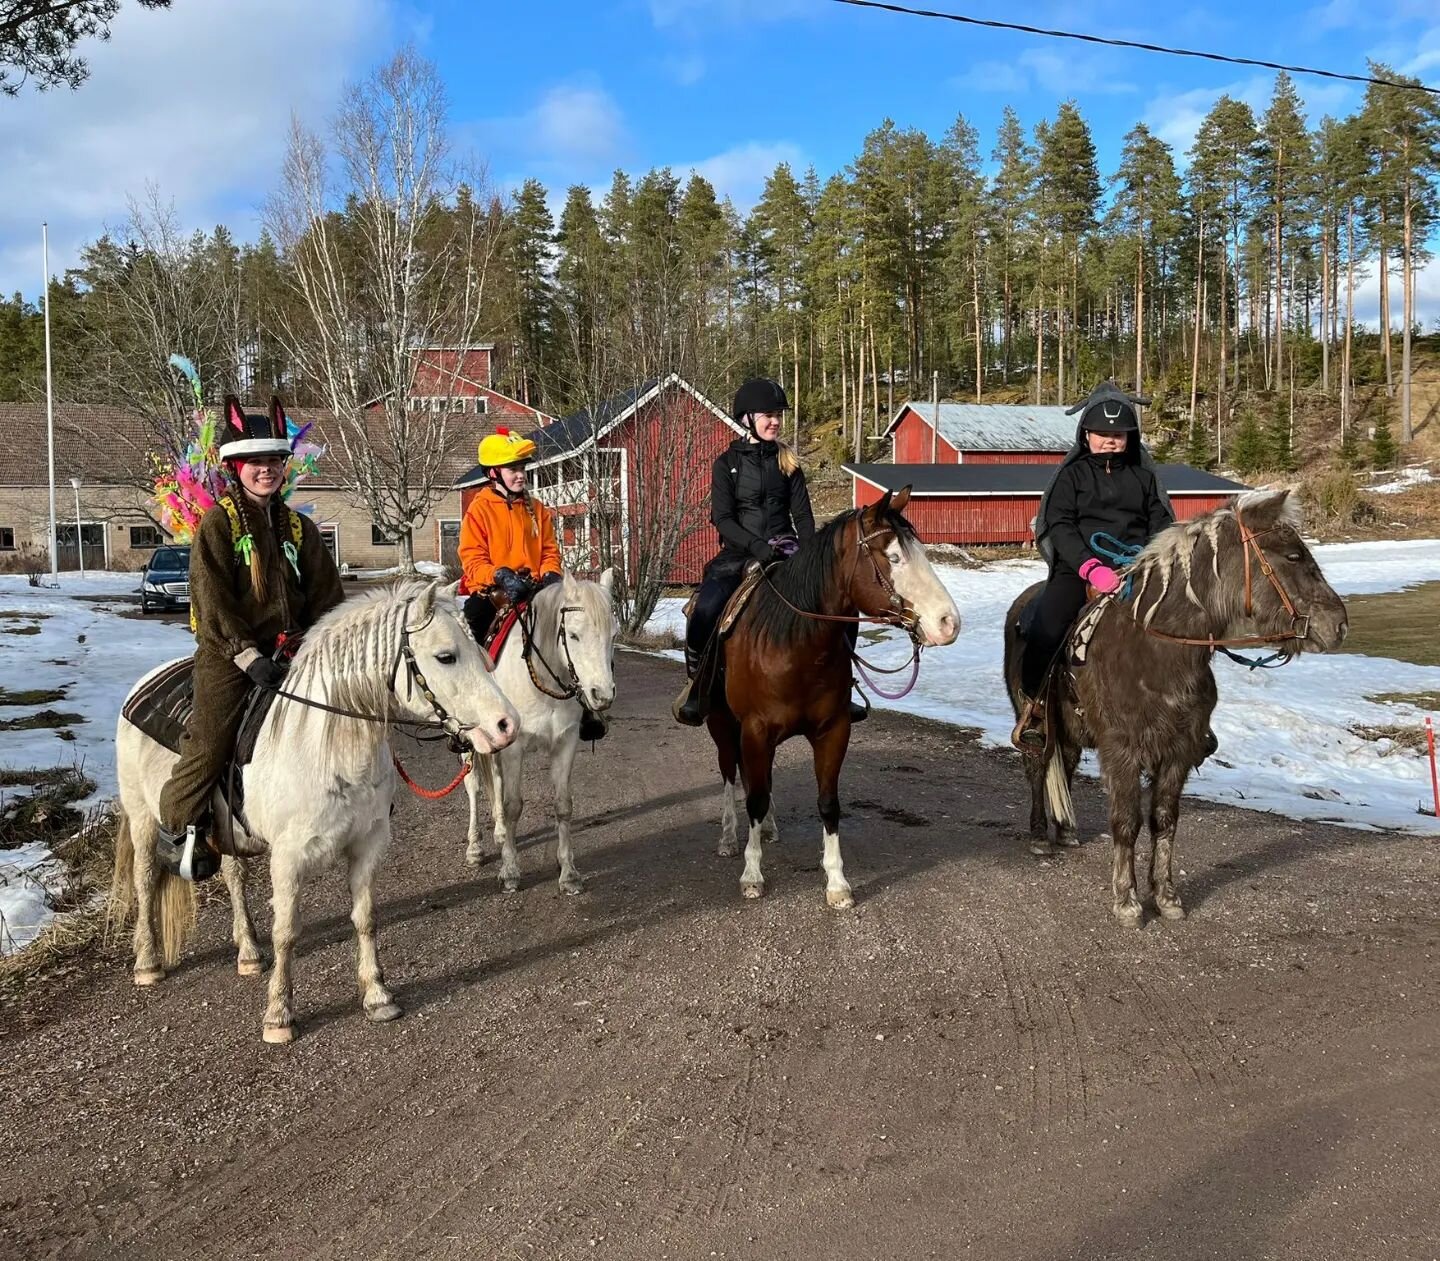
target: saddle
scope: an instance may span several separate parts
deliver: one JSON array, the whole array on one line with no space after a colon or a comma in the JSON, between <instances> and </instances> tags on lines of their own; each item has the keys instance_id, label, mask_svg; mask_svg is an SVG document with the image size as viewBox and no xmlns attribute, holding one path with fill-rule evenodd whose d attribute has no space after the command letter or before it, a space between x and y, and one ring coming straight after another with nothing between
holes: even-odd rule
<instances>
[{"instance_id":1,"label":"saddle","mask_svg":"<svg viewBox=\"0 0 1440 1261\"><path fill-rule=\"evenodd\" d=\"M528 605L528 600L517 604L504 606L497 614L489 629L481 646L490 658L492 667L496 664L510 632L518 621L521 613Z\"/></svg>"},{"instance_id":2,"label":"saddle","mask_svg":"<svg viewBox=\"0 0 1440 1261\"><path fill-rule=\"evenodd\" d=\"M121 715L150 738L173 753L179 753L186 726L194 708L194 658L190 657L171 663L139 688L125 703ZM242 777L237 773L252 761L261 728L277 694L267 689L255 688L250 691L245 714L227 770L218 786L233 817L244 823Z\"/></svg>"},{"instance_id":3,"label":"saddle","mask_svg":"<svg viewBox=\"0 0 1440 1261\"><path fill-rule=\"evenodd\" d=\"M764 578L769 569L756 563L746 567L740 584L725 605L716 628L716 636L722 640L727 637L756 589ZM698 589L686 602L681 611L688 622L698 596Z\"/></svg>"}]
</instances>

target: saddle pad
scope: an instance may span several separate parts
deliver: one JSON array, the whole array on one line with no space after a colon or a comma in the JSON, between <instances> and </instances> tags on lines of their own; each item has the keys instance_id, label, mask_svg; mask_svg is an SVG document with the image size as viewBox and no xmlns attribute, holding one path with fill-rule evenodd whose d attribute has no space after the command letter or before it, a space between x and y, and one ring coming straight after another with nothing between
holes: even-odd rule
<instances>
[{"instance_id":1,"label":"saddle pad","mask_svg":"<svg viewBox=\"0 0 1440 1261\"><path fill-rule=\"evenodd\" d=\"M127 699L121 715L147 736L172 752L178 753L182 736L193 708L193 656L173 662L145 683Z\"/></svg>"},{"instance_id":2,"label":"saddle pad","mask_svg":"<svg viewBox=\"0 0 1440 1261\"><path fill-rule=\"evenodd\" d=\"M497 664L499 656L511 630L518 620L520 612L527 605L510 605L501 612L486 635L483 647L490 657L492 665Z\"/></svg>"},{"instance_id":3,"label":"saddle pad","mask_svg":"<svg viewBox=\"0 0 1440 1261\"><path fill-rule=\"evenodd\" d=\"M1089 648L1099 623L1111 600L1111 596L1104 596L1093 600L1083 609L1074 626L1067 642L1067 660L1072 667L1080 667L1086 664Z\"/></svg>"},{"instance_id":4,"label":"saddle pad","mask_svg":"<svg viewBox=\"0 0 1440 1261\"><path fill-rule=\"evenodd\" d=\"M723 639L728 635L757 587L763 580L767 570L758 564L747 568L740 584L725 606L718 627L718 635Z\"/></svg>"}]
</instances>

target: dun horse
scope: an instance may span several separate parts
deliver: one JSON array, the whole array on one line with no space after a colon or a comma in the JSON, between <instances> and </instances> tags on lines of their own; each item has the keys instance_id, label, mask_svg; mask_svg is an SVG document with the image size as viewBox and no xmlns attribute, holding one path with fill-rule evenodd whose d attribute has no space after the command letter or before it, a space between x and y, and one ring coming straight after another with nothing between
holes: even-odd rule
<instances>
[{"instance_id":1,"label":"dun horse","mask_svg":"<svg viewBox=\"0 0 1440 1261\"><path fill-rule=\"evenodd\" d=\"M555 797L559 886L564 893L579 894L584 882L574 863L570 833L572 806L570 783L582 714L581 701L597 715L610 707L615 697L613 663L616 626L612 604L613 570L605 570L597 584L566 575L563 582L542 589L532 598L533 623L513 628L501 649L495 672L496 682L521 715L521 738L499 754L473 757L466 785L470 803L467 862L481 862L479 796L482 785L490 802L495 840L501 856L498 878L504 892L519 890L520 874L514 836L523 807L523 769L526 749L538 747L548 754Z\"/></svg>"},{"instance_id":2,"label":"dun horse","mask_svg":"<svg viewBox=\"0 0 1440 1261\"><path fill-rule=\"evenodd\" d=\"M1030 822L1033 852L1049 852L1052 820L1061 844L1077 844L1070 786L1082 746L1097 749L1109 806L1113 852L1112 911L1123 924L1139 927L1144 913L1135 889L1134 848L1141 824L1142 776L1150 777L1151 882L1155 909L1165 919L1180 919L1185 913L1173 877L1173 848L1181 795L1191 769L1201 761L1217 694L1212 665L1216 648L1268 648L1288 659L1302 652L1338 649L1347 631L1346 609L1300 538L1300 507L1288 491L1245 493L1229 506L1161 531L1130 569L1131 594L1102 598L1091 623L1083 612L1075 635L1084 639L1084 661L1059 678L1050 693L1051 737L1044 752L1023 755L1032 798ZM1017 715L1020 707L1021 613L1040 588L1029 588L1010 608L1005 628L1005 678Z\"/></svg>"},{"instance_id":3,"label":"dun horse","mask_svg":"<svg viewBox=\"0 0 1440 1261\"><path fill-rule=\"evenodd\" d=\"M932 569L912 525L903 517L909 486L872 506L839 515L757 586L724 644L724 678L707 720L723 776L721 856L733 856L737 850L734 787L738 767L744 781L749 829L740 889L747 899L762 896L761 838L775 839L771 792L774 751L788 737L804 734L812 746L821 820L827 904L840 910L853 906L853 895L844 875L839 840L839 777L850 735L849 703L854 628L862 618L907 626L918 645L945 645L956 640L960 618L953 600Z\"/></svg>"},{"instance_id":4,"label":"dun horse","mask_svg":"<svg viewBox=\"0 0 1440 1261\"><path fill-rule=\"evenodd\" d=\"M373 1021L391 1020L401 1014L383 979L376 949L373 874L390 838L390 810L396 779L387 738L390 721L435 722L480 753L505 748L516 737L519 717L492 680L487 661L453 608L453 587L438 596L435 584L410 582L339 606L312 627L297 655L282 690L263 721L252 760L243 772L244 812L251 838L268 846L274 910L272 937L275 957L262 1033L267 1042L288 1042L293 1036L291 961L299 930L298 903L303 879L315 870L342 858L347 866L358 952L358 978L364 1012ZM194 885L159 870L155 852L159 795L177 758L122 717L117 730L117 766L122 814L112 886L112 914L122 920L136 908L134 982L154 985L176 964L194 918ZM231 898L233 935L241 975L259 974L262 963L245 895L246 863L226 856L221 870ZM213 807L216 828L226 828L228 815L218 792ZM358 716L343 716L318 706L329 706Z\"/></svg>"}]
</instances>

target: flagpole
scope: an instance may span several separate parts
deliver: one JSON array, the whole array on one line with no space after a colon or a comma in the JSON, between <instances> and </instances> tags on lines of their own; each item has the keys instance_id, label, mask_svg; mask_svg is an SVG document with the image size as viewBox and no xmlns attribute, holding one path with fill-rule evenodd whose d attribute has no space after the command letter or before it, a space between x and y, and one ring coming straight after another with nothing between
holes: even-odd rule
<instances>
[{"instance_id":1,"label":"flagpole","mask_svg":"<svg viewBox=\"0 0 1440 1261\"><path fill-rule=\"evenodd\" d=\"M48 250L48 223L42 223L42 255L44 276L43 299L45 346L46 402L48 449L49 498L49 532L48 541L51 579L55 580L58 576L58 553L53 406L49 289ZM77 536L77 549L81 542Z\"/></svg>"}]
</instances>

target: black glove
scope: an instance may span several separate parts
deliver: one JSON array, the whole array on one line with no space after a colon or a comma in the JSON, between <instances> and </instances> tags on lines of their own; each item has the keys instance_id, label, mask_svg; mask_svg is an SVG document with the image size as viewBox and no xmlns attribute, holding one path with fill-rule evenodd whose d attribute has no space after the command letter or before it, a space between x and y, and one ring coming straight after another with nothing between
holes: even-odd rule
<instances>
[{"instance_id":1,"label":"black glove","mask_svg":"<svg viewBox=\"0 0 1440 1261\"><path fill-rule=\"evenodd\" d=\"M537 590L542 590L552 585L562 582L563 578L562 574L555 572L551 572L544 575L540 580L538 584Z\"/></svg>"},{"instance_id":2,"label":"black glove","mask_svg":"<svg viewBox=\"0 0 1440 1261\"><path fill-rule=\"evenodd\" d=\"M278 689L287 675L284 667L268 658L262 656L253 661L246 668L245 673L258 686L270 689Z\"/></svg>"},{"instance_id":3,"label":"black glove","mask_svg":"<svg viewBox=\"0 0 1440 1261\"><path fill-rule=\"evenodd\" d=\"M760 540L750 546L750 554L763 565L768 565L782 558L781 554L767 542Z\"/></svg>"},{"instance_id":4,"label":"black glove","mask_svg":"<svg viewBox=\"0 0 1440 1261\"><path fill-rule=\"evenodd\" d=\"M501 589L512 603L520 600L527 591L527 583L514 570L508 567L503 567L496 570L494 581L495 585Z\"/></svg>"}]
</instances>

